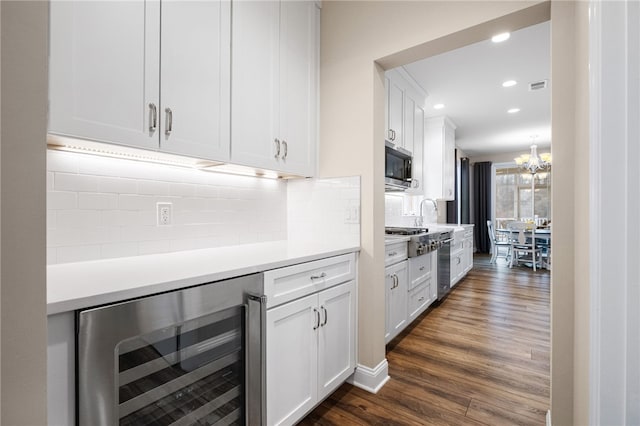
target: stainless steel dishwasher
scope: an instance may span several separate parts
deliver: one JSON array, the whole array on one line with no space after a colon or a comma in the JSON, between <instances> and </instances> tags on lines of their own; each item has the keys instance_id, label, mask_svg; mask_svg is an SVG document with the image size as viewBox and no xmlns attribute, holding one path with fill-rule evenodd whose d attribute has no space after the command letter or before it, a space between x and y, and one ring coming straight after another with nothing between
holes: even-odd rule
<instances>
[{"instance_id":1,"label":"stainless steel dishwasher","mask_svg":"<svg viewBox=\"0 0 640 426\"><path fill-rule=\"evenodd\" d=\"M451 247L453 230L440 233L438 253L437 282L437 300L440 301L447 295L450 290L451 274L451 267L450 263L451 259Z\"/></svg>"},{"instance_id":2,"label":"stainless steel dishwasher","mask_svg":"<svg viewBox=\"0 0 640 426\"><path fill-rule=\"evenodd\" d=\"M266 310L262 274L255 274L77 312L77 330L78 424L83 425L192 425L260 425L264 418L264 322Z\"/></svg>"}]
</instances>

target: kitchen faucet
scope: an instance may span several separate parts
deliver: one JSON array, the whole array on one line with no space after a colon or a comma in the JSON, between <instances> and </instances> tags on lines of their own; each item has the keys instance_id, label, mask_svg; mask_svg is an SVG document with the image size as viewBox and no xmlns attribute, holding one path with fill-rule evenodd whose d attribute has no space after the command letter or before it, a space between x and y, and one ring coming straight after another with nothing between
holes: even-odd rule
<instances>
[{"instance_id":1,"label":"kitchen faucet","mask_svg":"<svg viewBox=\"0 0 640 426\"><path fill-rule=\"evenodd\" d=\"M424 220L423 208L423 204L427 201L433 202L434 210L437 214L437 203L435 200L428 198L424 198L420 203L419 207L420 215L420 216L415 219L415 225L419 227L423 226Z\"/></svg>"}]
</instances>

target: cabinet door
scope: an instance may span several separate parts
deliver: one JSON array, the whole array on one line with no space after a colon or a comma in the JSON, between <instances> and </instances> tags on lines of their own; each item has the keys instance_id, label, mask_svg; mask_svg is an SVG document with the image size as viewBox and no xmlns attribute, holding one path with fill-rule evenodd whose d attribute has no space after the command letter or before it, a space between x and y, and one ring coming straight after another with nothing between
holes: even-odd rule
<instances>
[{"instance_id":1,"label":"cabinet door","mask_svg":"<svg viewBox=\"0 0 640 426\"><path fill-rule=\"evenodd\" d=\"M409 192L423 195L424 189L423 177L424 137L424 110L416 104L414 108L414 114L413 149L412 180L412 184Z\"/></svg>"},{"instance_id":2,"label":"cabinet door","mask_svg":"<svg viewBox=\"0 0 640 426\"><path fill-rule=\"evenodd\" d=\"M49 133L152 149L158 149L158 129L151 129L150 103L159 108L159 91L160 5L158 1L145 1L139 0L123 2L103 1L55 1L50 4Z\"/></svg>"},{"instance_id":3,"label":"cabinet door","mask_svg":"<svg viewBox=\"0 0 640 426\"><path fill-rule=\"evenodd\" d=\"M315 170L317 131L317 117L319 46L319 9L315 1L282 1L280 5L280 77L279 81L280 91L280 135L282 147L278 168L287 172L305 176L314 176Z\"/></svg>"},{"instance_id":4,"label":"cabinet door","mask_svg":"<svg viewBox=\"0 0 640 426\"><path fill-rule=\"evenodd\" d=\"M453 200L455 196L455 130L448 125L445 125L443 129L444 148L443 157L443 198L446 200Z\"/></svg>"},{"instance_id":5,"label":"cabinet door","mask_svg":"<svg viewBox=\"0 0 640 426\"><path fill-rule=\"evenodd\" d=\"M415 158L414 140L415 126L415 111L416 103L405 91L404 102L404 108L403 113L404 117L403 122L403 147L408 150L411 151Z\"/></svg>"},{"instance_id":6,"label":"cabinet door","mask_svg":"<svg viewBox=\"0 0 640 426\"><path fill-rule=\"evenodd\" d=\"M232 27L232 71L231 132L232 136L231 153L232 162L260 168L275 169L278 164L276 158L279 148L274 139L279 139L279 31L280 3L276 1L247 1L233 2Z\"/></svg>"},{"instance_id":7,"label":"cabinet door","mask_svg":"<svg viewBox=\"0 0 640 426\"><path fill-rule=\"evenodd\" d=\"M318 399L322 400L332 392L353 373L355 366L355 287L354 280L332 288L320 293L318 303L322 318L321 326L319 330L318 357Z\"/></svg>"},{"instance_id":8,"label":"cabinet door","mask_svg":"<svg viewBox=\"0 0 640 426\"><path fill-rule=\"evenodd\" d=\"M318 325L317 295L312 295L268 310L266 317L266 342L267 349L266 370L267 392L267 424L271 425L292 424L316 404L317 398L317 331L313 329Z\"/></svg>"},{"instance_id":9,"label":"cabinet door","mask_svg":"<svg viewBox=\"0 0 640 426\"><path fill-rule=\"evenodd\" d=\"M388 96L389 102L389 131L386 137L397 146L404 147L403 136L403 116L404 94L403 90L392 78L389 82L389 92Z\"/></svg>"},{"instance_id":10,"label":"cabinet door","mask_svg":"<svg viewBox=\"0 0 640 426\"><path fill-rule=\"evenodd\" d=\"M473 265L473 237L469 238L466 238L465 241L465 273L472 269Z\"/></svg>"},{"instance_id":11,"label":"cabinet door","mask_svg":"<svg viewBox=\"0 0 640 426\"><path fill-rule=\"evenodd\" d=\"M388 323L385 343L394 338L407 325L407 300L408 284L407 261L402 262L387 268L388 276L386 281L388 290L386 319Z\"/></svg>"},{"instance_id":12,"label":"cabinet door","mask_svg":"<svg viewBox=\"0 0 640 426\"><path fill-rule=\"evenodd\" d=\"M162 3L161 26L162 31L161 56L161 107L159 112L161 119L161 131L160 146L162 151L228 162L230 143L230 23L230 1L203 1L167 1Z\"/></svg>"},{"instance_id":13,"label":"cabinet door","mask_svg":"<svg viewBox=\"0 0 640 426\"><path fill-rule=\"evenodd\" d=\"M395 279L394 275L392 271L392 267L387 267L385 270L385 343L388 343L391 339L391 320L392 298L392 292L395 286Z\"/></svg>"}]
</instances>

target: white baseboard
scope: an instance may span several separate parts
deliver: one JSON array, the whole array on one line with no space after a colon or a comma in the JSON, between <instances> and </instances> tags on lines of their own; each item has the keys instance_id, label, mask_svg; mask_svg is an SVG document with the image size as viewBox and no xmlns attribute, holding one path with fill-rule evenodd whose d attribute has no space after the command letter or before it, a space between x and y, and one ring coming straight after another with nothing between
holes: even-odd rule
<instances>
[{"instance_id":1,"label":"white baseboard","mask_svg":"<svg viewBox=\"0 0 640 426\"><path fill-rule=\"evenodd\" d=\"M378 392L390 378L388 374L388 364L386 358L375 367L373 369L363 365L358 364L354 373L348 381L355 386L374 394Z\"/></svg>"},{"instance_id":2,"label":"white baseboard","mask_svg":"<svg viewBox=\"0 0 640 426\"><path fill-rule=\"evenodd\" d=\"M552 426L551 421L551 415L550 410L548 410L546 416L546 426Z\"/></svg>"}]
</instances>

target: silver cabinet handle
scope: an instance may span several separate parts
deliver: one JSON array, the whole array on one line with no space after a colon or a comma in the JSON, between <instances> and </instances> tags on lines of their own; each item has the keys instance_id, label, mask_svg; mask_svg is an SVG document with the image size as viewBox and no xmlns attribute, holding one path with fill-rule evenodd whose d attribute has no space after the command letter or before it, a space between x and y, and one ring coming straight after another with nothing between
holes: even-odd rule
<instances>
[{"instance_id":1,"label":"silver cabinet handle","mask_svg":"<svg viewBox=\"0 0 640 426\"><path fill-rule=\"evenodd\" d=\"M312 280L325 278L327 273L323 272L319 275L313 275L309 278Z\"/></svg>"},{"instance_id":2,"label":"silver cabinet handle","mask_svg":"<svg viewBox=\"0 0 640 426\"><path fill-rule=\"evenodd\" d=\"M316 317L316 322L313 328L314 331L320 327L320 313L315 307L313 310Z\"/></svg>"},{"instance_id":3,"label":"silver cabinet handle","mask_svg":"<svg viewBox=\"0 0 640 426\"><path fill-rule=\"evenodd\" d=\"M171 134L172 130L172 111L170 108L166 108L165 111L166 118L165 116L166 122L165 135L168 136Z\"/></svg>"},{"instance_id":4,"label":"silver cabinet handle","mask_svg":"<svg viewBox=\"0 0 640 426\"><path fill-rule=\"evenodd\" d=\"M393 280L393 284L392 289L394 289L398 287L398 278L396 274L393 274L392 276Z\"/></svg>"},{"instance_id":5,"label":"silver cabinet handle","mask_svg":"<svg viewBox=\"0 0 640 426\"><path fill-rule=\"evenodd\" d=\"M418 269L421 271L422 271L426 268L423 266L422 266Z\"/></svg>"},{"instance_id":6,"label":"silver cabinet handle","mask_svg":"<svg viewBox=\"0 0 640 426\"><path fill-rule=\"evenodd\" d=\"M149 126L149 130L150 132L154 132L156 130L157 126L157 107L154 103L150 103L149 106L150 113Z\"/></svg>"},{"instance_id":7,"label":"silver cabinet handle","mask_svg":"<svg viewBox=\"0 0 640 426\"><path fill-rule=\"evenodd\" d=\"M425 297L423 296L419 298L418 301L421 302L425 300Z\"/></svg>"},{"instance_id":8,"label":"silver cabinet handle","mask_svg":"<svg viewBox=\"0 0 640 426\"><path fill-rule=\"evenodd\" d=\"M288 154L288 144L283 138L282 143L284 150L284 152L282 158L282 159L286 159Z\"/></svg>"},{"instance_id":9,"label":"silver cabinet handle","mask_svg":"<svg viewBox=\"0 0 640 426\"><path fill-rule=\"evenodd\" d=\"M389 257L397 255L397 252L390 252L388 255Z\"/></svg>"},{"instance_id":10,"label":"silver cabinet handle","mask_svg":"<svg viewBox=\"0 0 640 426\"><path fill-rule=\"evenodd\" d=\"M278 158L280 155L280 150L281 152L280 145L280 141L277 137L276 139L275 137L274 142L276 146L276 152L274 156L276 158Z\"/></svg>"},{"instance_id":11,"label":"silver cabinet handle","mask_svg":"<svg viewBox=\"0 0 640 426\"><path fill-rule=\"evenodd\" d=\"M328 318L328 313L325 307L323 306L321 306L322 311L323 309L324 315L324 320L321 325L321 326L325 326L327 324Z\"/></svg>"},{"instance_id":12,"label":"silver cabinet handle","mask_svg":"<svg viewBox=\"0 0 640 426\"><path fill-rule=\"evenodd\" d=\"M411 187L413 188L417 188L421 185L420 184L418 179L412 179L411 183Z\"/></svg>"}]
</instances>

